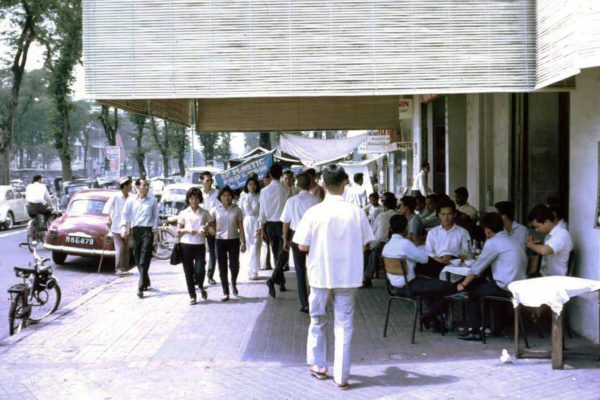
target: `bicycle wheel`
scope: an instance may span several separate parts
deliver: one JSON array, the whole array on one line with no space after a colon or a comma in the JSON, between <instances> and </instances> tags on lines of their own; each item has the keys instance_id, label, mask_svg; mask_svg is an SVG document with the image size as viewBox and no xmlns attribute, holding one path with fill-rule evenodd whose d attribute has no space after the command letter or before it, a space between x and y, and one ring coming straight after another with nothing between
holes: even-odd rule
<instances>
[{"instance_id":1,"label":"bicycle wheel","mask_svg":"<svg viewBox=\"0 0 600 400\"><path fill-rule=\"evenodd\" d=\"M54 312L58 309L61 299L61 290L56 280L53 285L49 285L50 288L47 287L33 292L30 300L31 312L29 319L33 322L38 322Z\"/></svg>"},{"instance_id":2,"label":"bicycle wheel","mask_svg":"<svg viewBox=\"0 0 600 400\"><path fill-rule=\"evenodd\" d=\"M177 237L173 230L166 228L168 229L160 229L159 231L157 240L154 246L153 253L154 257L160 260L165 260L169 259L174 246L177 240Z\"/></svg>"},{"instance_id":3,"label":"bicycle wheel","mask_svg":"<svg viewBox=\"0 0 600 400\"><path fill-rule=\"evenodd\" d=\"M11 293L9 315L9 335L13 335L19 333L26 325L27 318L24 314L25 307L24 298L22 293L14 294L16 293Z\"/></svg>"}]
</instances>

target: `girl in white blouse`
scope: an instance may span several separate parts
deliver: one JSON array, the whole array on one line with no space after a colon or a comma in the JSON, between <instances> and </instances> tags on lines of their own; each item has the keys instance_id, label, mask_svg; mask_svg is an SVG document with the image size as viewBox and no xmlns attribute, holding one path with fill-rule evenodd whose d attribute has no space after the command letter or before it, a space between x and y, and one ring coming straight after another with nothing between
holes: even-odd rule
<instances>
[{"instance_id":1,"label":"girl in white blouse","mask_svg":"<svg viewBox=\"0 0 600 400\"><path fill-rule=\"evenodd\" d=\"M260 229L259 212L259 199L260 185L256 177L250 177L247 181L244 190L245 195L241 197L239 205L244 215L243 222L244 231L247 237L247 247L249 251L249 279L254 280L258 279L258 273L260 265L260 250L262 245L260 235L255 233Z\"/></svg>"},{"instance_id":2,"label":"girl in white blouse","mask_svg":"<svg viewBox=\"0 0 600 400\"><path fill-rule=\"evenodd\" d=\"M229 299L228 266L231 272L232 290L234 296L238 297L238 292L236 284L239 271L239 255L240 251L245 252L246 246L243 223L243 214L239 207L233 203L233 199L234 195L232 190L229 186L225 186L219 193L218 198L220 202L216 206L212 208L210 212L212 224L216 233L216 248L219 273L223 291L222 301L228 301Z\"/></svg>"},{"instance_id":3,"label":"girl in white blouse","mask_svg":"<svg viewBox=\"0 0 600 400\"><path fill-rule=\"evenodd\" d=\"M205 235L210 229L210 216L209 212L200 207L203 197L199 188L194 187L189 189L186 195L186 203L189 207L180 212L178 219L178 231L180 238L183 266L187 287L190 298L190 304L196 304L196 297L195 284L198 285L203 299L207 299L207 293L203 286L205 275L206 254L205 239Z\"/></svg>"}]
</instances>

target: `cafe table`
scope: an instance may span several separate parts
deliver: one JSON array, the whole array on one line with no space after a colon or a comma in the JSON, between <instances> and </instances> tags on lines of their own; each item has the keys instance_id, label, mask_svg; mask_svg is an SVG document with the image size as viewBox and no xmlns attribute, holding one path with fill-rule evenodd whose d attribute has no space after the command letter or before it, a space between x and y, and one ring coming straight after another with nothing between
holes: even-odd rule
<instances>
[{"instance_id":1,"label":"cafe table","mask_svg":"<svg viewBox=\"0 0 600 400\"><path fill-rule=\"evenodd\" d=\"M514 338L515 342L515 353L517 358L552 358L552 369L563 369L564 365L563 354L563 307L571 298L588 293L600 291L600 281L564 276L549 276L516 281L509 284L508 288L513 296L513 304L515 308ZM533 307L539 307L546 304L552 311L552 336L550 352L530 351L521 351L519 347L519 332L518 315L520 306Z\"/></svg>"}]
</instances>

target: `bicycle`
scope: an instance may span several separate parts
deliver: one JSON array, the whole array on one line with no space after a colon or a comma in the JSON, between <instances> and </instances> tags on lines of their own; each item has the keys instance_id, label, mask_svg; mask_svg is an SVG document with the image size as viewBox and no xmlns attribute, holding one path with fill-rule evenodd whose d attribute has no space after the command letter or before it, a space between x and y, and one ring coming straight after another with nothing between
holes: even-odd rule
<instances>
[{"instance_id":1,"label":"bicycle","mask_svg":"<svg viewBox=\"0 0 600 400\"><path fill-rule=\"evenodd\" d=\"M153 251L152 256L160 260L165 260L169 259L178 237L176 230L174 226L177 222L176 218L171 217L161 226L157 230L154 242Z\"/></svg>"},{"instance_id":2,"label":"bicycle","mask_svg":"<svg viewBox=\"0 0 600 400\"><path fill-rule=\"evenodd\" d=\"M49 216L45 217L44 215L40 214L36 214L34 218L29 221L27 227L27 241L30 245L34 242L39 243L44 243L45 235L52 221L57 218L60 214L56 212L52 212Z\"/></svg>"},{"instance_id":3,"label":"bicycle","mask_svg":"<svg viewBox=\"0 0 600 400\"><path fill-rule=\"evenodd\" d=\"M61 290L57 278L53 276L53 271L51 267L44 264L51 259L47 258L43 259L38 256L35 243L21 243L18 247L27 247L34 257L34 263L33 267L14 267L16 276L23 279L23 283L15 284L8 289L10 304L9 312L8 316L9 320L9 334L12 335L18 333L29 324L39 322L44 318L53 313L57 310L61 299Z\"/></svg>"}]
</instances>

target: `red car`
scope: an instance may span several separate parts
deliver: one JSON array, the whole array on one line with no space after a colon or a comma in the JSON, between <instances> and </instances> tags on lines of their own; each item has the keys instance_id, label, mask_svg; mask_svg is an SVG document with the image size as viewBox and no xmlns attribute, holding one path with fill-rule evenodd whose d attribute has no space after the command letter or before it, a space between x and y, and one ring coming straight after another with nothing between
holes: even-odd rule
<instances>
[{"instance_id":1,"label":"red car","mask_svg":"<svg viewBox=\"0 0 600 400\"><path fill-rule=\"evenodd\" d=\"M52 252L52 259L58 266L65 262L67 255L84 256L99 256L103 254L105 258L115 258L114 244L108 228L108 215L105 209L107 201L118 191L102 189L83 190L75 194L69 203L65 213L51 224L45 238L44 248Z\"/></svg>"}]
</instances>

